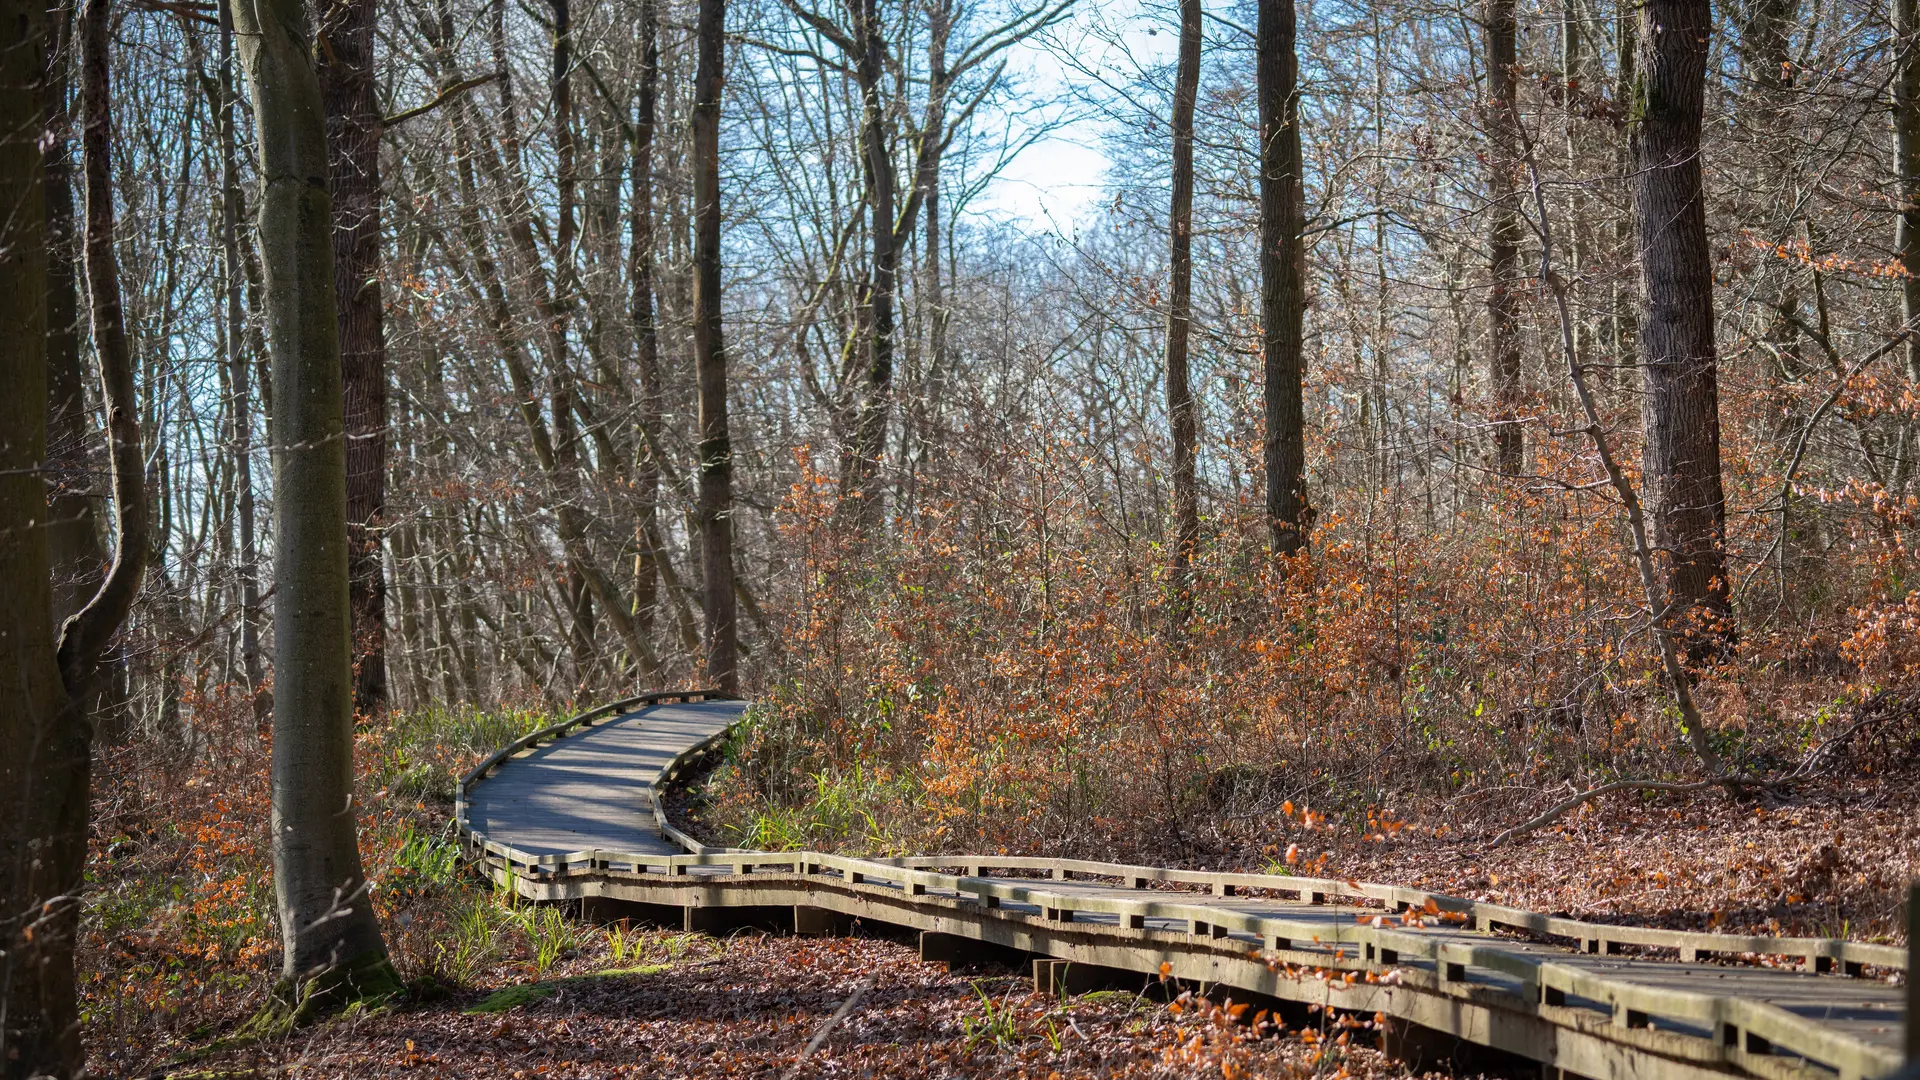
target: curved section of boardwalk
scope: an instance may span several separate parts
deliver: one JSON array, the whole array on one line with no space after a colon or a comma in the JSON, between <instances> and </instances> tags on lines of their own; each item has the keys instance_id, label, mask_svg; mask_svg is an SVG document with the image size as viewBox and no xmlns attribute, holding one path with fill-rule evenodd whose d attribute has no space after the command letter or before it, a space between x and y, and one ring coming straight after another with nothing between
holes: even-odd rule
<instances>
[{"instance_id":1,"label":"curved section of boardwalk","mask_svg":"<svg viewBox=\"0 0 1920 1080\"><path fill-rule=\"evenodd\" d=\"M465 825L475 833L503 841L522 852L543 856L595 849L673 856L684 850L660 834L653 798L655 782L691 748L721 735L742 716L744 701L710 700L695 702L649 703L611 715L514 759L514 767L502 770L465 793Z\"/></svg>"},{"instance_id":2,"label":"curved section of boardwalk","mask_svg":"<svg viewBox=\"0 0 1920 1080\"><path fill-rule=\"evenodd\" d=\"M536 900L578 900L615 914L621 905L695 929L767 924L816 934L843 929L856 919L916 929L929 960L1032 959L1037 986L1055 992L1140 987L1161 975L1291 1005L1390 1017L1388 1050L1410 1057L1439 1057L1462 1043L1531 1059L1567 1074L1600 1078L1750 1076L1778 1080L1873 1080L1899 1069L1907 991L1877 976L1909 966L1905 950L1830 939L1740 937L1593 924L1393 886L1267 875L1195 872L1071 860L954 856L872 861L810 852L765 853L707 848L671 828L655 792L712 745L743 712L744 703L695 692L619 702L517 741L463 779L457 816L469 853L499 881Z\"/></svg>"}]
</instances>

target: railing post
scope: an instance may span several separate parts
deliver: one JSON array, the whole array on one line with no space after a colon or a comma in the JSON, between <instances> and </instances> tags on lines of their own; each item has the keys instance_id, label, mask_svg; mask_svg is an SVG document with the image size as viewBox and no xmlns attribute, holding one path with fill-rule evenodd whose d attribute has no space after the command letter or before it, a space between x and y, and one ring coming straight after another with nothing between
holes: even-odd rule
<instances>
[{"instance_id":1,"label":"railing post","mask_svg":"<svg viewBox=\"0 0 1920 1080\"><path fill-rule=\"evenodd\" d=\"M1905 1056L1909 1067L1920 1063L1920 982L1915 981L1920 972L1916 967L1916 959L1920 959L1920 909L1920 881L1910 885L1907 898L1906 915L1908 938L1908 961L1906 975L1907 998L1905 1017Z\"/></svg>"}]
</instances>

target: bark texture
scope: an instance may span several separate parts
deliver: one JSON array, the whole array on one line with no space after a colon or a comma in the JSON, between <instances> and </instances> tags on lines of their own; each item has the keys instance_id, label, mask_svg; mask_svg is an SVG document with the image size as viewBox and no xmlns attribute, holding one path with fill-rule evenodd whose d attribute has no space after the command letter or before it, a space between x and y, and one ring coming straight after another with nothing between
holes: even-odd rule
<instances>
[{"instance_id":1,"label":"bark texture","mask_svg":"<svg viewBox=\"0 0 1920 1080\"><path fill-rule=\"evenodd\" d=\"M664 557L658 512L662 474L661 463L656 453L664 404L654 281L653 153L657 119L659 75L658 16L655 0L641 0L638 32L641 56L632 147L629 262L631 277L630 316L633 325L639 387L636 492L639 508L636 531L634 610L638 633L651 637L660 601L660 570Z\"/></svg>"},{"instance_id":2,"label":"bark texture","mask_svg":"<svg viewBox=\"0 0 1920 1080\"><path fill-rule=\"evenodd\" d=\"M1170 242L1170 275L1165 358L1166 399L1172 444L1174 532L1170 569L1175 621L1185 621L1191 602L1190 566L1199 535L1196 468L1196 418L1189 376L1189 343L1192 315L1192 214L1194 183L1194 120L1200 72L1202 10L1200 0L1181 0L1179 41L1172 115L1172 168L1169 230Z\"/></svg>"},{"instance_id":3,"label":"bark texture","mask_svg":"<svg viewBox=\"0 0 1920 1080\"><path fill-rule=\"evenodd\" d=\"M324 111L304 4L297 0L237 0L234 18L259 134L260 195L258 233L263 274L267 345L273 376L276 601L271 830L287 994L317 1008L346 996L386 991L395 981L366 892L352 798L352 678L343 401Z\"/></svg>"},{"instance_id":4,"label":"bark texture","mask_svg":"<svg viewBox=\"0 0 1920 1080\"><path fill-rule=\"evenodd\" d=\"M242 303L247 276L240 259L239 223L243 200L239 177L236 118L237 96L234 74L232 4L222 2L220 8L220 86L221 102L220 147L222 173L221 219L226 357L233 396L231 431L238 540L237 580L240 594L240 642L242 663L253 697L255 721L264 723L271 706L263 686L265 674L259 641L260 603L257 574L258 560L252 468L252 403L251 370L246 343L250 336Z\"/></svg>"},{"instance_id":5,"label":"bark texture","mask_svg":"<svg viewBox=\"0 0 1920 1080\"><path fill-rule=\"evenodd\" d=\"M1489 330L1489 380L1494 394L1493 435L1495 469L1506 475L1517 475L1524 465L1524 435L1517 416L1521 393L1521 356L1515 286L1520 275L1519 252L1521 233L1514 171L1519 161L1516 71L1517 61L1517 24L1514 0L1487 0L1485 20L1486 56L1489 85L1489 109L1486 121L1488 139L1489 265L1491 278L1486 302Z\"/></svg>"},{"instance_id":6,"label":"bark texture","mask_svg":"<svg viewBox=\"0 0 1920 1080\"><path fill-rule=\"evenodd\" d=\"M70 940L48 931L71 923L72 904L43 905L74 887L50 847L65 793L45 787L45 777L65 772L67 704L51 631L46 486L39 472L46 455L48 288L42 81L46 57L47 5L33 0L0 0L0 205L10 209L0 216L0 380L8 389L0 398L0 610L10 613L0 624L0 734L0 851L0 1040L0 1076L75 1076L81 1066Z\"/></svg>"},{"instance_id":7,"label":"bark texture","mask_svg":"<svg viewBox=\"0 0 1920 1080\"><path fill-rule=\"evenodd\" d=\"M47 268L47 373L49 400L46 477L49 488L49 536L53 597L52 629L54 633L93 596L104 574L107 555L99 532L88 442L89 427L84 371L80 350L74 185L69 133L68 64L64 40L74 9L63 4L48 23L48 67L45 91L47 146L45 181Z\"/></svg>"},{"instance_id":8,"label":"bark texture","mask_svg":"<svg viewBox=\"0 0 1920 1080\"><path fill-rule=\"evenodd\" d=\"M385 638L386 592L382 541L386 467L387 385L380 241L382 202L379 160L381 117L374 91L376 0L347 0L327 7L326 47L315 55L326 110L338 328L347 440L345 446L350 588L355 672L354 709L371 716L385 708L388 697Z\"/></svg>"},{"instance_id":9,"label":"bark texture","mask_svg":"<svg viewBox=\"0 0 1920 1080\"><path fill-rule=\"evenodd\" d=\"M1256 33L1258 105L1261 143L1260 222L1265 403L1266 510L1270 520L1272 550L1281 555L1296 554L1308 544L1313 515L1305 490L1303 381L1305 374L1304 333L1305 285L1303 167L1299 118L1296 10L1293 0L1260 0Z\"/></svg>"},{"instance_id":10,"label":"bark texture","mask_svg":"<svg viewBox=\"0 0 1920 1080\"><path fill-rule=\"evenodd\" d=\"M1730 640L1730 597L1725 565L1725 509L1722 485L1711 255L1707 239L1700 153L1705 71L1713 27L1709 0L1649 0L1642 19L1632 141L1635 172L1635 208L1640 240L1643 308L1640 332L1644 372L1645 482L1654 525L1654 546L1665 555L1665 609L1659 616L1678 633L1696 662L1714 654Z\"/></svg>"},{"instance_id":11,"label":"bark texture","mask_svg":"<svg viewBox=\"0 0 1920 1080\"><path fill-rule=\"evenodd\" d=\"M731 477L732 461L727 412L727 359L722 338L719 160L719 114L724 75L725 0L700 0L696 33L698 51L692 116L693 192L696 218L693 297L695 361L698 381L699 467L698 512L703 559L704 668L708 684L730 693L738 689L737 603L734 586Z\"/></svg>"},{"instance_id":12,"label":"bark texture","mask_svg":"<svg viewBox=\"0 0 1920 1080\"><path fill-rule=\"evenodd\" d=\"M896 298L900 244L895 229L897 182L891 155L890 127L882 82L887 48L877 0L855 0L856 79L862 96L863 113L860 143L868 200L872 279L866 292L866 322L870 330L867 365L862 377L851 455L847 460L842 488L862 524L870 529L884 518L884 492L880 476L887 445L893 392Z\"/></svg>"}]
</instances>

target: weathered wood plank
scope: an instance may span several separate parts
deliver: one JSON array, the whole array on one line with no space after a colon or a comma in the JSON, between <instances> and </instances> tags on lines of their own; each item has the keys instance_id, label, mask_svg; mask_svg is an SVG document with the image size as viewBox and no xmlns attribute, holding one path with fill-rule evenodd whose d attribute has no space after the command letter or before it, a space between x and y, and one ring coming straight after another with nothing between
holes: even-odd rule
<instances>
[{"instance_id":1,"label":"weathered wood plank","mask_svg":"<svg viewBox=\"0 0 1920 1080\"><path fill-rule=\"evenodd\" d=\"M463 782L459 812L465 848L499 881L533 900L607 899L687 909L745 909L807 912L809 930L855 917L1042 955L1097 970L1158 975L1164 963L1175 977L1343 1009L1376 1012L1586 1075L1743 1075L1793 1080L1819 1075L1864 1080L1893 1073L1902 1057L1908 992L1878 980L1822 977L1822 970L1858 975L1863 965L1911 969L1903 950L1854 942L1699 934L1587 923L1394 886L1264 875L1181 871L1085 861L956 855L873 861L815 852L767 853L705 847L667 823L654 793L724 735L746 706L738 701L697 701L605 716L590 712L508 748ZM1790 959L1802 969L1698 962L1743 954ZM1531 940L1494 932L1502 927L1566 941ZM1631 952L1649 947L1672 951L1674 961Z\"/></svg>"}]
</instances>

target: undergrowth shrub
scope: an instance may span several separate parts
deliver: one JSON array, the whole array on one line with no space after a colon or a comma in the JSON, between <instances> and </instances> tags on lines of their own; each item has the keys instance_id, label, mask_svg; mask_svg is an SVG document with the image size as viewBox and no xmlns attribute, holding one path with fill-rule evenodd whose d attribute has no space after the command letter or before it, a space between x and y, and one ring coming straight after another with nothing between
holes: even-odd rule
<instances>
[{"instance_id":1,"label":"undergrowth shrub","mask_svg":"<svg viewBox=\"0 0 1920 1080\"><path fill-rule=\"evenodd\" d=\"M181 702L186 733L138 733L124 744L100 746L95 769L95 817L78 966L86 1038L96 1070L109 1075L147 1074L152 1064L221 1033L256 1009L278 974L280 948L267 827L271 742L242 687L186 689ZM417 983L465 986L506 961L551 967L577 946L547 923L521 930L506 902L461 867L448 820L454 783L486 753L558 718L540 709L435 709L360 724L355 735L362 856L392 958L403 975Z\"/></svg>"},{"instance_id":2,"label":"undergrowth shrub","mask_svg":"<svg viewBox=\"0 0 1920 1080\"><path fill-rule=\"evenodd\" d=\"M860 535L807 455L779 522L795 572L783 575L787 641L734 756L707 788L704 822L731 843L749 846L1198 855L1274 822L1283 806L1313 804L1360 833L1368 810L1445 829L1465 815L1500 816L1531 792L1627 777L1675 777L1696 771L1645 628L1644 604L1615 505L1592 490L1599 473L1577 441L1542 441L1533 467L1555 484L1493 485L1447 508L1408 495L1322 515L1308 556L1278 563L1266 556L1266 526L1251 496L1211 519L1195 563L1190 620L1175 627L1155 504L1124 515L1099 463L1063 437L1037 434L964 467L927 471L910 506L884 534ZM1878 528L1869 508L1857 504L1820 522L1845 544L1807 573L1784 577L1770 607L1760 586L1739 594L1743 622L1735 656L1698 676L1714 742L1733 766L1763 775L1790 771L1882 686L1911 679L1919 658L1899 635L1913 603L1870 599L1898 594L1905 526ZM1757 548L1770 524L1746 521Z\"/></svg>"}]
</instances>

